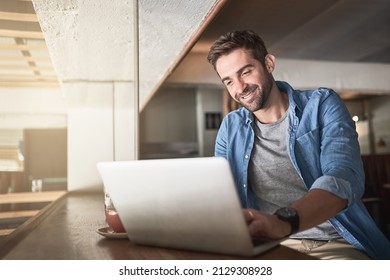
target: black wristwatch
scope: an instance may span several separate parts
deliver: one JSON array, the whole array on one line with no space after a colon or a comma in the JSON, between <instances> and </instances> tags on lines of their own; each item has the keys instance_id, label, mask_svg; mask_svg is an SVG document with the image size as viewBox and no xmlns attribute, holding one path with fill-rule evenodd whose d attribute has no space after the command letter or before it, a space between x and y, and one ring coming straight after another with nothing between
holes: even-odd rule
<instances>
[{"instance_id":1,"label":"black wristwatch","mask_svg":"<svg viewBox=\"0 0 390 280\"><path fill-rule=\"evenodd\" d=\"M285 207L278 209L275 213L275 214L280 220L288 222L291 226L291 231L289 235L296 233L299 229L299 217L297 212L294 208L290 207Z\"/></svg>"}]
</instances>

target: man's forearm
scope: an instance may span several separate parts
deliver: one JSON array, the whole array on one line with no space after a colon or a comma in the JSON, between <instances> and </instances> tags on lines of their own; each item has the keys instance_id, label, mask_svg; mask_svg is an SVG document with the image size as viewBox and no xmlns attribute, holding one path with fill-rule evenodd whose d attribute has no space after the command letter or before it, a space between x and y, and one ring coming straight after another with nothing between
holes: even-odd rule
<instances>
[{"instance_id":1,"label":"man's forearm","mask_svg":"<svg viewBox=\"0 0 390 280\"><path fill-rule=\"evenodd\" d=\"M334 216L346 207L348 203L347 199L342 199L335 195L329 192L322 190L318 189L314 189L309 191L306 195L296 202L290 206L297 210L300 220L299 231L303 231L316 226Z\"/></svg>"}]
</instances>

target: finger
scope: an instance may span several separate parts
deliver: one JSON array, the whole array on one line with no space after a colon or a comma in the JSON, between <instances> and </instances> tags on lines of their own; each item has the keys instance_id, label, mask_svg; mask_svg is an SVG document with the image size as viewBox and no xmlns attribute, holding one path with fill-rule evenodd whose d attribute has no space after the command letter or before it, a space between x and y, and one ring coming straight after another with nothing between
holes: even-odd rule
<instances>
[{"instance_id":1,"label":"finger","mask_svg":"<svg viewBox=\"0 0 390 280\"><path fill-rule=\"evenodd\" d=\"M248 224L252 222L254 219L254 215L252 210L247 209L243 210L243 211L245 219Z\"/></svg>"}]
</instances>

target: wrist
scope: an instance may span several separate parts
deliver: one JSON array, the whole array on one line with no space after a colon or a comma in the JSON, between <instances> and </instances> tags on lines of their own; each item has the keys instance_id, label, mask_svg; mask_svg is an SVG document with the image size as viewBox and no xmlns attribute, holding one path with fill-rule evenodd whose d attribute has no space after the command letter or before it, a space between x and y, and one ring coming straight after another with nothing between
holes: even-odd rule
<instances>
[{"instance_id":1,"label":"wrist","mask_svg":"<svg viewBox=\"0 0 390 280\"><path fill-rule=\"evenodd\" d=\"M287 234L284 236L288 236L297 232L298 232L299 228L299 216L297 212L294 208L290 207L285 207L278 209L275 213L275 214L278 218L280 220L284 222L285 227ZM290 230L287 232L286 226Z\"/></svg>"}]
</instances>

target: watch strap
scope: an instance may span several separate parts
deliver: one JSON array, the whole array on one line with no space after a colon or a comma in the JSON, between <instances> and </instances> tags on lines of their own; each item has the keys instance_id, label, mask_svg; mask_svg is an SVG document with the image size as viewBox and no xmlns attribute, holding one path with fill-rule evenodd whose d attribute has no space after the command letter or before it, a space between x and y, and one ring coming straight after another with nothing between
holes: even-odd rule
<instances>
[{"instance_id":1,"label":"watch strap","mask_svg":"<svg viewBox=\"0 0 390 280\"><path fill-rule=\"evenodd\" d=\"M297 212L294 208L290 207L285 207L278 209L275 213L280 220L285 221L289 223L291 227L291 231L289 235L293 234L298 232L299 228L299 222L300 224L299 216Z\"/></svg>"}]
</instances>

